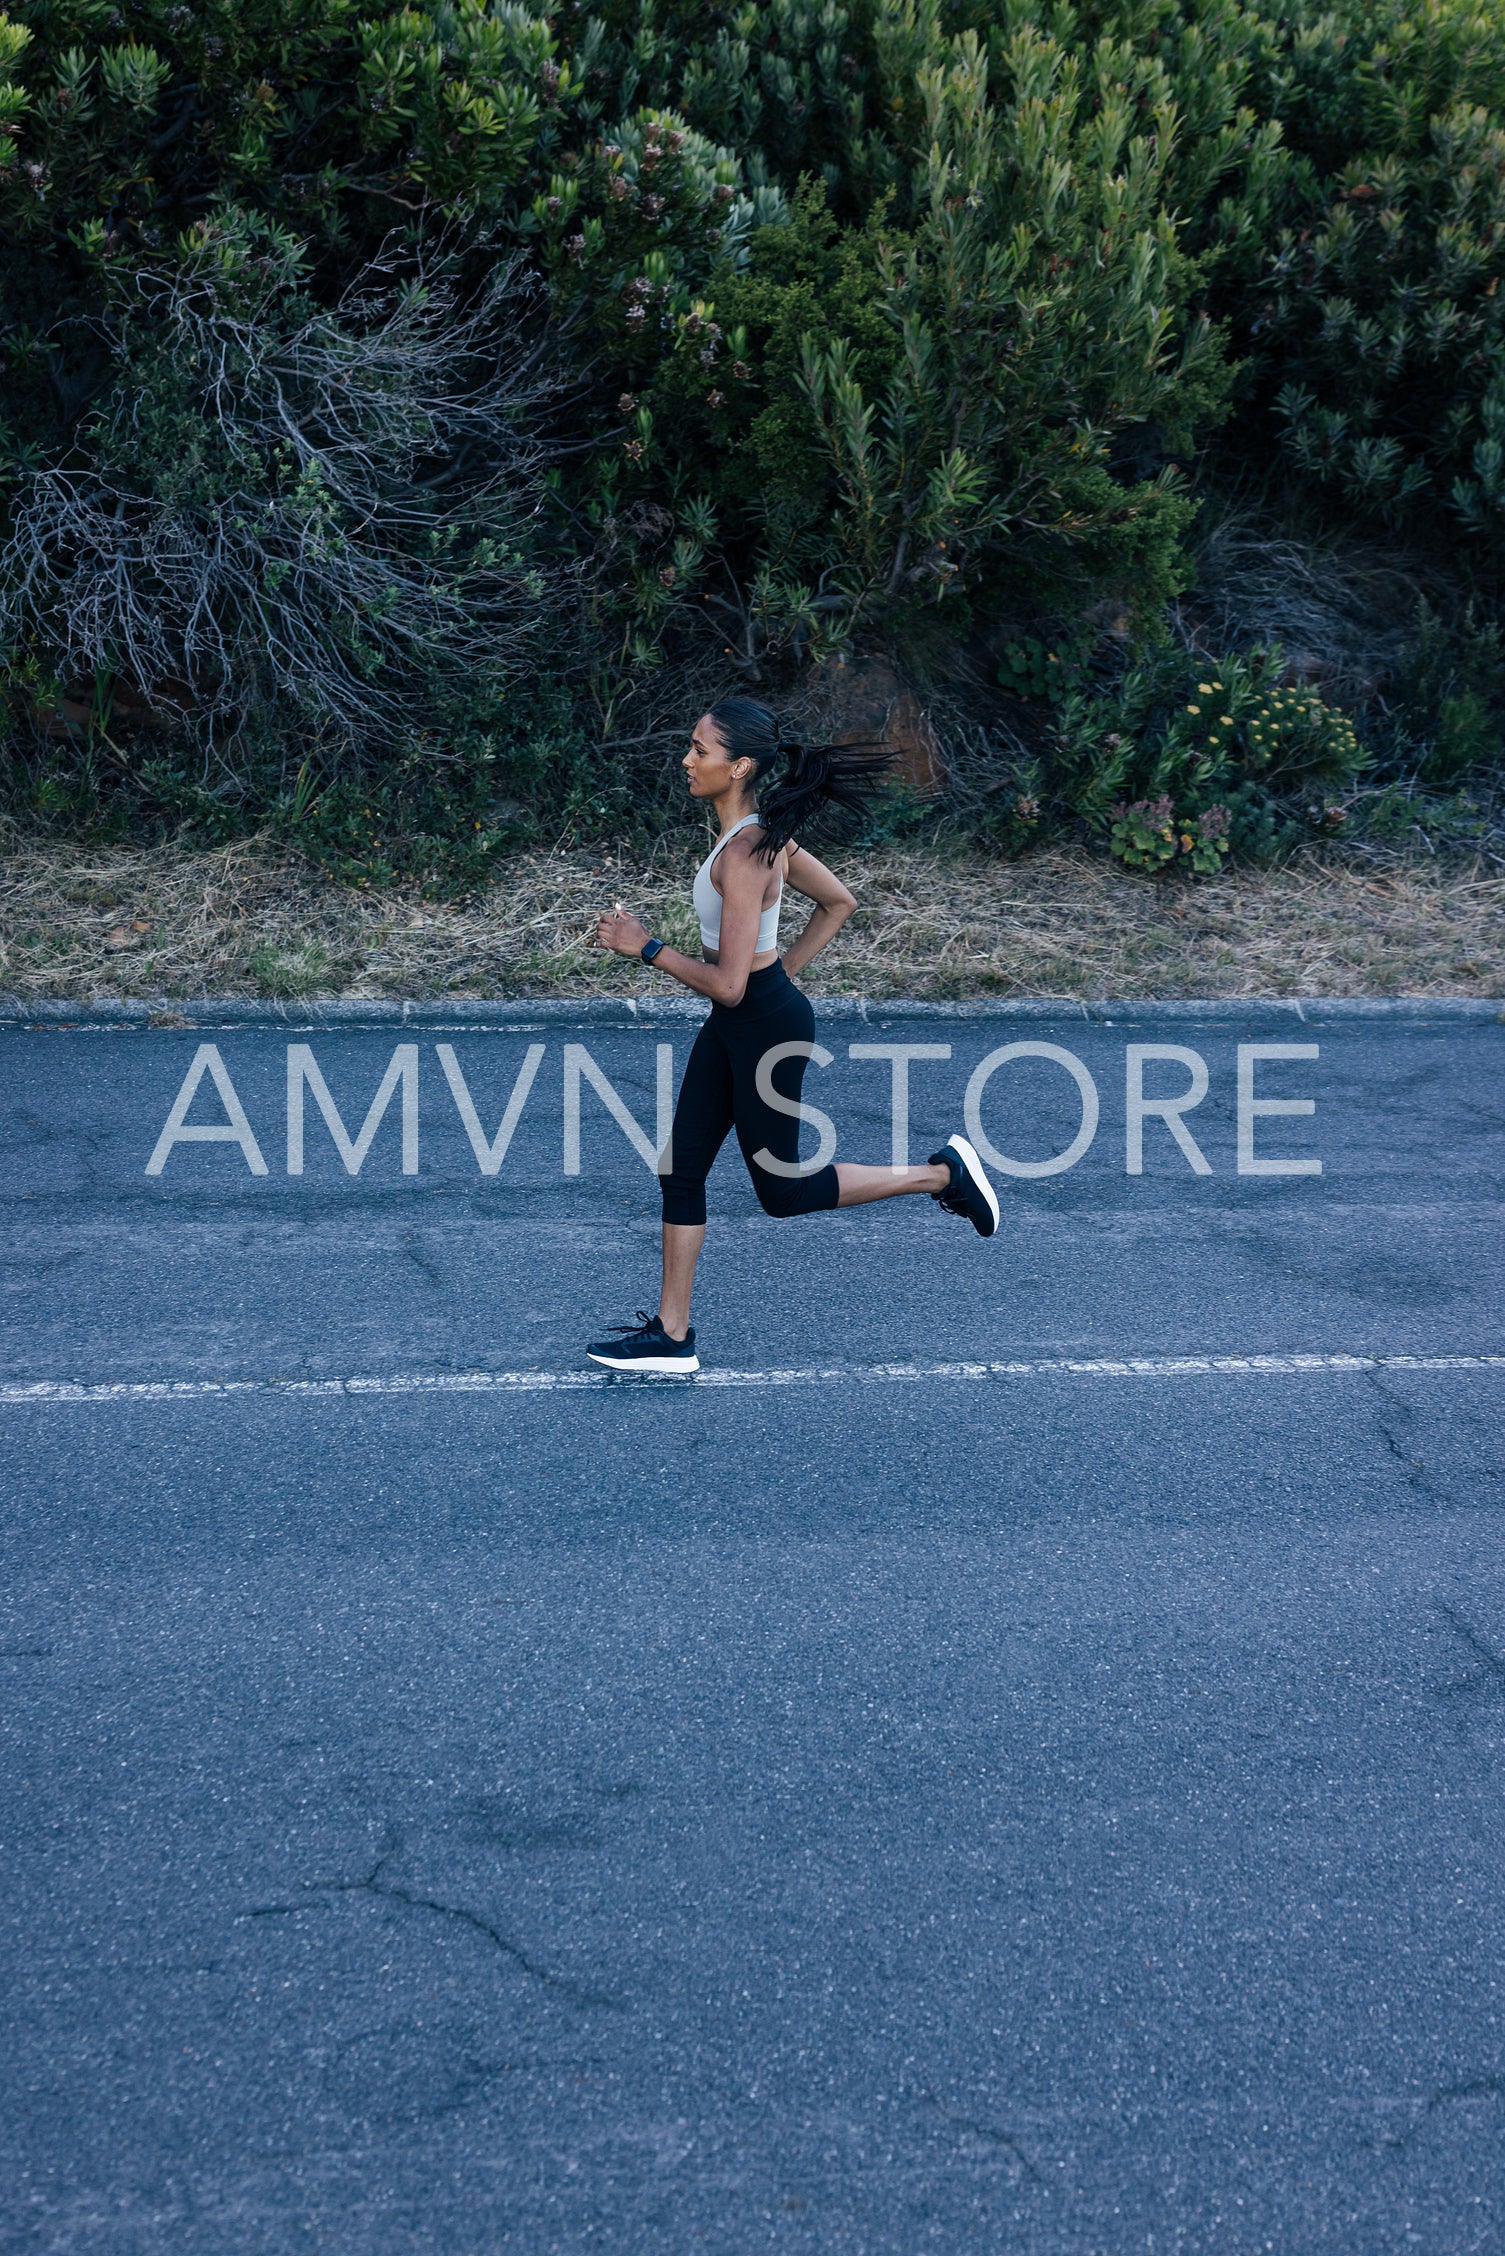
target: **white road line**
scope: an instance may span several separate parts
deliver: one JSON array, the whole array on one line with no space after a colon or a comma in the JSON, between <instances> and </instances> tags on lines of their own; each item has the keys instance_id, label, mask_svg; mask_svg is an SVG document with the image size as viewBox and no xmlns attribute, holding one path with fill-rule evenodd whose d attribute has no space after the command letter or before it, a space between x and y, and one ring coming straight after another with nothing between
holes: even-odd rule
<instances>
[{"instance_id":1,"label":"white road line","mask_svg":"<svg viewBox=\"0 0 1505 2256\"><path fill-rule=\"evenodd\" d=\"M259 1396L366 1398L371 1396L528 1393L674 1386L704 1389L887 1384L1070 1377L1105 1378L1176 1378L1203 1375L1291 1376L1372 1372L1505 1372L1505 1354L1387 1355L1279 1353L1242 1355L1156 1355L1103 1358L820 1366L758 1370L710 1369L682 1378L616 1374L598 1370L557 1372L534 1370L411 1373L319 1379L268 1378L87 1382L49 1380L0 1382L0 1405L173 1401Z\"/></svg>"}]
</instances>

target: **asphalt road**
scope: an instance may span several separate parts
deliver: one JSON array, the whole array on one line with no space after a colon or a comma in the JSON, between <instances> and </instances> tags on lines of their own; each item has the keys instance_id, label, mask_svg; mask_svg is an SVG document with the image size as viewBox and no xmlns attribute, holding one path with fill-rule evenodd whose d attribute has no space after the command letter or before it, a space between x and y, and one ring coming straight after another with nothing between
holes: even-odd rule
<instances>
[{"instance_id":1,"label":"asphalt road","mask_svg":"<svg viewBox=\"0 0 1505 2256\"><path fill-rule=\"evenodd\" d=\"M705 1383L596 1381L580 1342L652 1301L657 1190L581 1064L579 1175L567 1175L566 1042L581 1044L652 1139L660 1041L682 1065L690 1029L528 1021L465 1027L0 1032L6 1148L0 1409L0 1841L0 2250L117 2256L511 2256L776 2252L1452 2256L1505 2250L1505 1450L1501 1240L1505 1025L1309 1015L1310 1021L823 1021L809 1088L850 1159L890 1157L889 1067L851 1044L950 1042L911 1070L915 1155L961 1122L966 1085L990 1050L1023 1039L1070 1050L1101 1099L1096 1136L1065 1172L999 1178L1005 1228L989 1245L921 1199L794 1223L762 1216L733 1150L716 1172L699 1308ZM1004 1061L979 1101L995 1149L1028 1165L1071 1146L1083 1097L1058 1058ZM1209 1093L1183 1116L1206 1173L1149 1117L1140 1175L1125 1172L1128 1044L1194 1050ZM288 1054L305 1042L352 1142L397 1045L415 1045L406 1175L400 1078L355 1176L307 1094L303 1174L288 1174ZM212 1039L248 1135L156 1147L201 1042ZM1315 1113L1248 1118L1245 1157L1320 1160L1320 1175L1238 1172L1237 1049L1274 1041L1318 1052L1249 1066L1257 1099L1312 1099ZM497 1173L482 1174L435 1044L449 1043L488 1145L530 1044L545 1046ZM1147 1090L1184 1090L1194 1066L1149 1060ZM228 1123L207 1075L184 1124Z\"/></svg>"}]
</instances>

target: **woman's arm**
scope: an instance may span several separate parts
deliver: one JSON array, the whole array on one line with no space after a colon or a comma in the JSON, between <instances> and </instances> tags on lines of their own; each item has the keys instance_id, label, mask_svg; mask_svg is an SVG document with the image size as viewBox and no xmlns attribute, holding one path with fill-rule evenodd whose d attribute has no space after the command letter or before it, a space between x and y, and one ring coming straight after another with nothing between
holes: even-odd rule
<instances>
[{"instance_id":1,"label":"woman's arm","mask_svg":"<svg viewBox=\"0 0 1505 2256\"><path fill-rule=\"evenodd\" d=\"M653 960L654 968L668 973L697 993L730 1006L742 1000L752 967L764 894L770 873L767 862L756 860L745 834L730 843L716 861L722 904L720 947L716 964L697 961L666 945ZM619 910L598 920L597 943L626 955L638 955L651 934L641 921Z\"/></svg>"},{"instance_id":2,"label":"woman's arm","mask_svg":"<svg viewBox=\"0 0 1505 2256\"><path fill-rule=\"evenodd\" d=\"M784 970L792 976L802 969L827 945L858 905L853 895L828 868L803 849L792 845L786 856L786 883L817 904L802 931L783 953Z\"/></svg>"}]
</instances>

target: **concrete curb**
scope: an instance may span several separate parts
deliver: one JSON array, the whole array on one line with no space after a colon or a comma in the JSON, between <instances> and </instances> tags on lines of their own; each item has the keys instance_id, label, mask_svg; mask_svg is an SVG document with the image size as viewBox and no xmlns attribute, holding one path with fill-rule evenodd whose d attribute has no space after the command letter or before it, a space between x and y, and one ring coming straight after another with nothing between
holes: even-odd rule
<instances>
[{"instance_id":1,"label":"concrete curb","mask_svg":"<svg viewBox=\"0 0 1505 2256\"><path fill-rule=\"evenodd\" d=\"M89 1004L0 996L0 1029L357 1029L365 1027L466 1028L506 1031L581 1024L625 1028L665 1026L699 1020L707 1006L689 997L399 1001L355 998L307 1001L126 999ZM1354 1021L1505 1024L1505 998L1346 997L1074 1001L1043 998L1007 998L951 1003L832 996L813 999L820 1017L881 1023L904 1020L1001 1022L1041 1020L1121 1025L1158 1022L1308 1025Z\"/></svg>"}]
</instances>

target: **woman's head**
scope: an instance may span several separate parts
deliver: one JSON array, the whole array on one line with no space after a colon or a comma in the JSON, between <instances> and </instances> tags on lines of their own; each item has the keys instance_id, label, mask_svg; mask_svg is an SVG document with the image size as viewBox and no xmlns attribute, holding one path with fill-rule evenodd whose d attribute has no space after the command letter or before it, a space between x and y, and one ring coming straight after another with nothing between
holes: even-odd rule
<instances>
[{"instance_id":1,"label":"woman's head","mask_svg":"<svg viewBox=\"0 0 1505 2256\"><path fill-rule=\"evenodd\" d=\"M765 834L758 850L771 861L800 829L831 804L855 813L864 812L877 779L889 765L889 753L871 745L810 745L786 735L776 714L755 700L734 696L717 702L698 722L684 763L692 796L713 800L734 789L750 808L756 802Z\"/></svg>"},{"instance_id":2,"label":"woman's head","mask_svg":"<svg viewBox=\"0 0 1505 2256\"><path fill-rule=\"evenodd\" d=\"M722 701L700 717L693 732L690 748L683 762L692 796L713 801L732 789L752 803L758 776L775 757L779 748L778 725L771 713L750 699L735 698Z\"/></svg>"}]
</instances>

